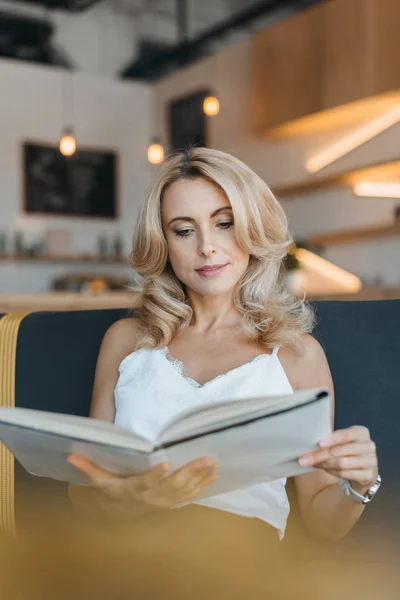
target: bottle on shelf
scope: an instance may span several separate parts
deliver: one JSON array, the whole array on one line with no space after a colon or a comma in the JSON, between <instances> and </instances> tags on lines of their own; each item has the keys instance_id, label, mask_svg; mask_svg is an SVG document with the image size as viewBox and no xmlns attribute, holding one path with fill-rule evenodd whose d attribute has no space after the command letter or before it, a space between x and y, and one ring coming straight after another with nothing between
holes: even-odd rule
<instances>
[{"instance_id":1,"label":"bottle on shelf","mask_svg":"<svg viewBox=\"0 0 400 600\"><path fill-rule=\"evenodd\" d=\"M7 244L8 240L7 233L6 231L0 231L0 256L7 256L7 251L8 249Z\"/></svg>"},{"instance_id":2,"label":"bottle on shelf","mask_svg":"<svg viewBox=\"0 0 400 600\"><path fill-rule=\"evenodd\" d=\"M18 230L14 232L14 251L16 256L21 256L25 255L25 250L23 236L22 232Z\"/></svg>"},{"instance_id":3,"label":"bottle on shelf","mask_svg":"<svg viewBox=\"0 0 400 600\"><path fill-rule=\"evenodd\" d=\"M114 239L113 249L114 251L114 257L119 258L121 258L123 253L123 242L121 234L117 234Z\"/></svg>"}]
</instances>

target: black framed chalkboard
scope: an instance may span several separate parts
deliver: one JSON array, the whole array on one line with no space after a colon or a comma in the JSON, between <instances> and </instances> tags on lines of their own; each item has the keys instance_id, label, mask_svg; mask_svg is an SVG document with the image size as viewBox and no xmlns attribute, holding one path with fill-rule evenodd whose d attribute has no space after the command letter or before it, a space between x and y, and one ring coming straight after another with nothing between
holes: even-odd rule
<instances>
[{"instance_id":1,"label":"black framed chalkboard","mask_svg":"<svg viewBox=\"0 0 400 600\"><path fill-rule=\"evenodd\" d=\"M203 90L184 97L172 100L169 104L169 134L171 150L185 149L189 146L207 146L206 116L203 109L203 103L205 98L209 95L208 91Z\"/></svg>"},{"instance_id":2,"label":"black framed chalkboard","mask_svg":"<svg viewBox=\"0 0 400 600\"><path fill-rule=\"evenodd\" d=\"M58 147L42 144L27 142L23 144L24 200L24 211L28 213L90 217L100 217L114 219L118 217L117 180L117 154L112 151L78 149L72 157L66 157L61 154Z\"/></svg>"}]
</instances>

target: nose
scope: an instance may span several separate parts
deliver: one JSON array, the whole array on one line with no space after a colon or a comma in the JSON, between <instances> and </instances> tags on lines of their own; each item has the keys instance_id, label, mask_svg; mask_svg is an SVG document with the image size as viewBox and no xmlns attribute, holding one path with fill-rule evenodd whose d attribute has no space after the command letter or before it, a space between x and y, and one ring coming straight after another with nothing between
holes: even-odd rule
<instances>
[{"instance_id":1,"label":"nose","mask_svg":"<svg viewBox=\"0 0 400 600\"><path fill-rule=\"evenodd\" d=\"M208 257L215 253L215 249L210 235L204 235L204 234L200 236L198 247L198 254L204 257Z\"/></svg>"}]
</instances>

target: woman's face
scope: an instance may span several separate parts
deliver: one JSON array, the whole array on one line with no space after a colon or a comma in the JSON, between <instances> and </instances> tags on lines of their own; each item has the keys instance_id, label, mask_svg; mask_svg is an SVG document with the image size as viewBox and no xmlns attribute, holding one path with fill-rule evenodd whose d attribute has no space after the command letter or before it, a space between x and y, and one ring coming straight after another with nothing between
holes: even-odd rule
<instances>
[{"instance_id":1,"label":"woman's face","mask_svg":"<svg viewBox=\"0 0 400 600\"><path fill-rule=\"evenodd\" d=\"M164 195L161 209L163 226L167 242L170 262L177 278L189 288L200 295L212 296L231 293L247 268L250 256L240 248L236 242L232 211L229 200L225 196L213 183L203 178L175 182L168 187Z\"/></svg>"}]
</instances>

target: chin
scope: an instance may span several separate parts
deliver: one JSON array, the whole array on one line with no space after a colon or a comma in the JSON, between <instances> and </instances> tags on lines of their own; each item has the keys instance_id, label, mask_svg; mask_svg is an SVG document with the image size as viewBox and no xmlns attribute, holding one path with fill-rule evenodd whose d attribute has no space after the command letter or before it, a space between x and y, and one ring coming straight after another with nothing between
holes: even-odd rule
<instances>
[{"instance_id":1,"label":"chin","mask_svg":"<svg viewBox=\"0 0 400 600\"><path fill-rule=\"evenodd\" d=\"M209 282L204 282L199 285L199 284L191 286L190 283L188 286L191 290L200 295L207 296L216 296L230 294L234 291L237 282L217 281L211 281Z\"/></svg>"}]
</instances>

